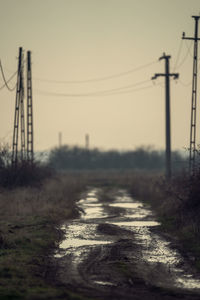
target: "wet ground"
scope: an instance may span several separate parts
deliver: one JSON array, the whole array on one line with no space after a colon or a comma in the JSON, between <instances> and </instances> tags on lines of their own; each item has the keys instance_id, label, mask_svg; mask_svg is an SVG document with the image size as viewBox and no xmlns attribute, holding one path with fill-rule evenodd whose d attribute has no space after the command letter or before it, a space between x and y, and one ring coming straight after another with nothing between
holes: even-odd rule
<instances>
[{"instance_id":1,"label":"wet ground","mask_svg":"<svg viewBox=\"0 0 200 300\"><path fill-rule=\"evenodd\" d=\"M130 197L125 190L113 190L109 192L109 197L105 197L103 190L91 188L78 203L81 213L81 217L62 225L62 228L65 232L65 237L60 245L58 250L55 255L55 259L58 265L58 270L57 279L63 284L68 286L68 288L92 299L200 299L200 280L191 273L191 269L188 263L171 244L170 241L163 238L159 231L159 224L150 209L146 207L140 202Z\"/></svg>"}]
</instances>

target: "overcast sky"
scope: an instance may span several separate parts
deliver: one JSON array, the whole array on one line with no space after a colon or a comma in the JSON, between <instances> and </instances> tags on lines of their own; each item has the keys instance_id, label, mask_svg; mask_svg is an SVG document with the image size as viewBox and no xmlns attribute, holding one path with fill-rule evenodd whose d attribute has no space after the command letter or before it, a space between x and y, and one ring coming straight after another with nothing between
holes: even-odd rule
<instances>
[{"instance_id":1,"label":"overcast sky","mask_svg":"<svg viewBox=\"0 0 200 300\"><path fill-rule=\"evenodd\" d=\"M91 147L123 149L131 149L144 145L153 145L157 148L165 148L165 99L164 78L157 79L154 85L150 78L155 74L164 72L164 61L158 61L163 52L172 56L170 62L171 72L180 72L180 81L171 80L171 109L172 149L182 149L189 146L189 135L190 121L193 42L189 41L182 41L182 32L186 31L186 36L194 36L194 22L191 15L199 15L200 9L200 0L64 0L0 0L0 14L1 58L6 77L9 78L17 69L18 48L22 46L25 51L32 50L33 101L34 109L34 141L36 150L46 150L58 145L58 133L62 131L62 144L85 146L85 134L89 134ZM5 88L1 90L0 112L1 116L0 137L2 141L12 143L12 138L14 118L15 92L10 92ZM200 135L200 122L198 105L197 129L198 143ZM11 88L15 83L16 77L10 84ZM0 77L0 84L3 85L2 77Z\"/></svg>"}]
</instances>

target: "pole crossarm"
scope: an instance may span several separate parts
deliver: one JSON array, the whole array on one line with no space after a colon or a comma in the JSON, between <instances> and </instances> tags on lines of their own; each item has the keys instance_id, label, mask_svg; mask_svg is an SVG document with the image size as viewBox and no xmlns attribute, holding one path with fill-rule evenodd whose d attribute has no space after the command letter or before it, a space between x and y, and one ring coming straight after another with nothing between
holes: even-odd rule
<instances>
[{"instance_id":1,"label":"pole crossarm","mask_svg":"<svg viewBox=\"0 0 200 300\"><path fill-rule=\"evenodd\" d=\"M157 79L157 78L162 76L167 77L174 77L172 78L177 79L179 78L179 74L177 73L169 73L169 70L168 70L164 73L155 73L153 77L150 79L154 80ZM172 57L169 55L165 55L167 54L163 53L163 57L162 55L159 59L159 61L163 59L165 59L166 63L168 61L169 63L169 59Z\"/></svg>"},{"instance_id":2,"label":"pole crossarm","mask_svg":"<svg viewBox=\"0 0 200 300\"><path fill-rule=\"evenodd\" d=\"M154 80L158 78L156 77L165 76L170 76L175 78L173 79L178 79L179 78L179 74L177 73L172 73L167 75L162 73L157 73L150 79Z\"/></svg>"},{"instance_id":3,"label":"pole crossarm","mask_svg":"<svg viewBox=\"0 0 200 300\"><path fill-rule=\"evenodd\" d=\"M195 19L195 30L194 37L187 37L185 36L185 32L183 32L182 39L185 40L192 40L196 41L196 42L200 40L200 38L198 38L198 22L200 18L200 16L193 16L191 17Z\"/></svg>"},{"instance_id":4,"label":"pole crossarm","mask_svg":"<svg viewBox=\"0 0 200 300\"><path fill-rule=\"evenodd\" d=\"M184 40L193 40L197 41L200 40L200 38L194 39L196 38L189 37L185 37L184 34L184 32L182 38Z\"/></svg>"},{"instance_id":5,"label":"pole crossarm","mask_svg":"<svg viewBox=\"0 0 200 300\"><path fill-rule=\"evenodd\" d=\"M172 57L169 55L165 55L167 54L163 53L163 56L160 57L159 60L166 59L170 59Z\"/></svg>"}]
</instances>

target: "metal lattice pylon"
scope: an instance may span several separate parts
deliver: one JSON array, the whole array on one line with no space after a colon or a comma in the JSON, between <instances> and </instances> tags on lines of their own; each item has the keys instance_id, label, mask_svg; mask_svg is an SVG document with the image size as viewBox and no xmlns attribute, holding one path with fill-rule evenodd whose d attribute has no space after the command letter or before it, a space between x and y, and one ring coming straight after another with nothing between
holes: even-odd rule
<instances>
[{"instance_id":1,"label":"metal lattice pylon","mask_svg":"<svg viewBox=\"0 0 200 300\"><path fill-rule=\"evenodd\" d=\"M31 60L31 53L29 50L27 53L27 160L32 163L33 163L34 159L33 140L33 113L32 94L32 79Z\"/></svg>"},{"instance_id":2,"label":"metal lattice pylon","mask_svg":"<svg viewBox=\"0 0 200 300\"><path fill-rule=\"evenodd\" d=\"M23 51L21 46L19 49L18 68L17 77L16 96L15 110L14 121L13 141L12 150L12 165L16 165L18 161L18 144L19 126L19 119L20 109L22 98L22 81L23 83L22 74L22 63Z\"/></svg>"},{"instance_id":3,"label":"metal lattice pylon","mask_svg":"<svg viewBox=\"0 0 200 300\"><path fill-rule=\"evenodd\" d=\"M183 39L192 40L194 40L194 47L193 66L193 70L192 89L192 93L191 112L190 135L189 158L189 171L191 175L195 173L195 167L196 147L196 120L197 100L197 82L198 62L198 40L200 40L198 37L198 23L200 16L191 16L194 18L195 22L195 28L194 37L185 37L185 33L183 33Z\"/></svg>"},{"instance_id":4,"label":"metal lattice pylon","mask_svg":"<svg viewBox=\"0 0 200 300\"><path fill-rule=\"evenodd\" d=\"M25 132L25 124L24 107L24 70L23 53L22 56L22 62L21 66L20 81L20 110L21 134L21 161L24 161L26 158L26 149Z\"/></svg>"}]
</instances>

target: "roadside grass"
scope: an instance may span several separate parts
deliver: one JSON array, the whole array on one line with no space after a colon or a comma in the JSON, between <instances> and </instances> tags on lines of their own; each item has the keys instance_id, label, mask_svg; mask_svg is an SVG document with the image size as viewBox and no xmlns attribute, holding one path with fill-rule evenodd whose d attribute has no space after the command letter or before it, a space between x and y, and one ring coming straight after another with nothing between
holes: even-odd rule
<instances>
[{"instance_id":1,"label":"roadside grass","mask_svg":"<svg viewBox=\"0 0 200 300\"><path fill-rule=\"evenodd\" d=\"M79 213L76 207L76 200L78 200L81 192L86 189L85 182L78 176L73 177L68 175L62 175L46 180L41 188L35 188L31 187L8 190L2 189L0 192L0 299L26 299L30 300L45 299L82 299L81 296L70 292L65 288L56 286L54 278L48 276L53 271L49 269L51 257L56 245L62 237L62 233L58 226L65 220L78 216Z\"/></svg>"}]
</instances>

